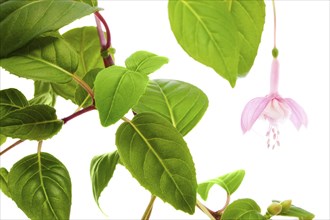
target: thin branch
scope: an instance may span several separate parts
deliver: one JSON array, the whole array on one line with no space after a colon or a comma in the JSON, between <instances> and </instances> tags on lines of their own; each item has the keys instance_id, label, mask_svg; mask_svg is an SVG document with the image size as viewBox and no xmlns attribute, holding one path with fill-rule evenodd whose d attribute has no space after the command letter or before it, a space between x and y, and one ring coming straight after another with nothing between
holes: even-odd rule
<instances>
[{"instance_id":1,"label":"thin branch","mask_svg":"<svg viewBox=\"0 0 330 220\"><path fill-rule=\"evenodd\" d=\"M76 117L85 113L96 109L94 105L92 105L76 112L69 116L62 119L61 119L65 125L68 121L69 121Z\"/></svg>"},{"instance_id":2,"label":"thin branch","mask_svg":"<svg viewBox=\"0 0 330 220\"><path fill-rule=\"evenodd\" d=\"M217 211L217 213L221 215L222 213L226 208L229 204L230 202L230 196L227 192L227 195L226 202L223 208Z\"/></svg>"},{"instance_id":3,"label":"thin branch","mask_svg":"<svg viewBox=\"0 0 330 220\"><path fill-rule=\"evenodd\" d=\"M8 147L2 151L0 152L0 156L1 156L8 151L21 143L25 141L24 140L20 140L16 142Z\"/></svg>"},{"instance_id":4,"label":"thin branch","mask_svg":"<svg viewBox=\"0 0 330 220\"><path fill-rule=\"evenodd\" d=\"M217 220L218 218L218 213L214 212L213 211L209 209L205 206L198 200L197 199L196 205L198 208L210 218L210 220Z\"/></svg>"},{"instance_id":5,"label":"thin branch","mask_svg":"<svg viewBox=\"0 0 330 220\"><path fill-rule=\"evenodd\" d=\"M94 93L93 91L88 84L77 76L73 74L72 75L73 79L88 93L91 98L93 102L93 105L95 101L94 98Z\"/></svg>"}]
</instances>

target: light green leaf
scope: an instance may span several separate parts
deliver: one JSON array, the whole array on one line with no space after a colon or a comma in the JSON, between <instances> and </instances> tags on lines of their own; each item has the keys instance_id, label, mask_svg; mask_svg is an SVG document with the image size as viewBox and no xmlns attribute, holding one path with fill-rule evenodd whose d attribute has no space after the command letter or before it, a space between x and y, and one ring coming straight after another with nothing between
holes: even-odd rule
<instances>
[{"instance_id":1,"label":"light green leaf","mask_svg":"<svg viewBox=\"0 0 330 220\"><path fill-rule=\"evenodd\" d=\"M8 89L2 90L0 92L0 118L4 117L7 114L15 110L23 108L26 106L30 105L29 104L26 98L19 90L12 88Z\"/></svg>"},{"instance_id":2,"label":"light green leaf","mask_svg":"<svg viewBox=\"0 0 330 220\"><path fill-rule=\"evenodd\" d=\"M94 157L91 162L90 171L91 180L92 182L93 194L95 201L99 207L99 198L103 190L105 189L109 182L112 177L119 160L119 155L116 150L115 152L105 154L97 156Z\"/></svg>"},{"instance_id":3,"label":"light green leaf","mask_svg":"<svg viewBox=\"0 0 330 220\"><path fill-rule=\"evenodd\" d=\"M284 210L279 214L277 215L283 216L298 217L299 219L300 220L310 220L314 219L315 215L313 213L309 212L308 211L296 206L292 205L291 205L289 209ZM278 201L273 201L276 202L280 202Z\"/></svg>"},{"instance_id":4,"label":"light green leaf","mask_svg":"<svg viewBox=\"0 0 330 220\"><path fill-rule=\"evenodd\" d=\"M169 19L172 30L178 42L185 51L193 58L199 62L214 69L220 75L229 81L232 87L234 87L238 76L243 76L252 66L260 41L264 23L265 13L265 7L263 1L218 1L194 1L179 0L177 1L169 1L168 6Z\"/></svg>"},{"instance_id":5,"label":"light green leaf","mask_svg":"<svg viewBox=\"0 0 330 220\"><path fill-rule=\"evenodd\" d=\"M262 215L259 213L261 212L260 208L256 202L251 199L240 199L235 201L228 206L226 208L221 218L221 220L241 220L245 219L262 220L266 220L266 218Z\"/></svg>"},{"instance_id":6,"label":"light green leaf","mask_svg":"<svg viewBox=\"0 0 330 220\"><path fill-rule=\"evenodd\" d=\"M243 170L238 170L233 172L232 172L214 179L209 180L198 185L198 192L201 197L206 201L208 196L209 190L214 186L212 185L216 184L222 187L227 193L229 195L233 194L238 188L240 185L245 175L245 171Z\"/></svg>"},{"instance_id":7,"label":"light green leaf","mask_svg":"<svg viewBox=\"0 0 330 220\"><path fill-rule=\"evenodd\" d=\"M92 100L88 93L87 94L86 90L79 86L76 90L75 93L75 103L80 106L83 107L87 107L91 105L92 104ZM93 90L94 87L94 82L97 75L102 69L93 69L87 73L83 79Z\"/></svg>"},{"instance_id":8,"label":"light green leaf","mask_svg":"<svg viewBox=\"0 0 330 220\"><path fill-rule=\"evenodd\" d=\"M93 6L97 6L98 5L98 1L96 0L76 0L74 1L85 2L85 3L90 5Z\"/></svg>"},{"instance_id":9,"label":"light green leaf","mask_svg":"<svg viewBox=\"0 0 330 220\"><path fill-rule=\"evenodd\" d=\"M0 119L0 129L2 134L8 137L23 139L34 140L42 140L50 138L58 133L64 123L56 118L55 109L49 106L45 105L35 105L33 106L29 106L9 113Z\"/></svg>"},{"instance_id":10,"label":"light green leaf","mask_svg":"<svg viewBox=\"0 0 330 220\"><path fill-rule=\"evenodd\" d=\"M175 208L193 214L195 210L196 198L196 187L197 189L196 175L193 161L187 145L183 139L182 135L176 130L168 120L155 113L142 113L136 115L132 121L128 121L122 124L118 129L116 135L116 143L121 161L139 183L154 195L171 204Z\"/></svg>"},{"instance_id":11,"label":"light green leaf","mask_svg":"<svg viewBox=\"0 0 330 220\"><path fill-rule=\"evenodd\" d=\"M13 165L8 176L8 185L12 198L20 209L31 219L69 219L71 204L71 182L69 174L65 166L57 159L53 156L47 153L38 153L40 154L35 154L25 157Z\"/></svg>"},{"instance_id":12,"label":"light green leaf","mask_svg":"<svg viewBox=\"0 0 330 220\"><path fill-rule=\"evenodd\" d=\"M7 138L7 137L1 134L0 135L0 146L4 144L6 142Z\"/></svg>"},{"instance_id":13,"label":"light green leaf","mask_svg":"<svg viewBox=\"0 0 330 220\"><path fill-rule=\"evenodd\" d=\"M16 51L14 55L8 58L0 60L1 66L9 72L18 76L30 79L37 80L60 83L69 83L72 79L72 75L76 70L78 66L78 55L64 39L51 36L45 36L34 40L27 46L18 51Z\"/></svg>"},{"instance_id":14,"label":"light green leaf","mask_svg":"<svg viewBox=\"0 0 330 220\"><path fill-rule=\"evenodd\" d=\"M73 29L63 34L63 38L73 47L79 56L79 66L75 74L82 78L90 71L97 68L104 68L103 60L100 53L100 48L101 48L97 31L96 27L84 27L80 28Z\"/></svg>"},{"instance_id":15,"label":"light green leaf","mask_svg":"<svg viewBox=\"0 0 330 220\"><path fill-rule=\"evenodd\" d=\"M149 74L154 72L163 66L163 65L168 63L168 58L160 56L157 55L146 51L137 51L127 58L125 62L126 68L130 70L143 73L148 75Z\"/></svg>"},{"instance_id":16,"label":"light green leaf","mask_svg":"<svg viewBox=\"0 0 330 220\"><path fill-rule=\"evenodd\" d=\"M111 66L99 72L94 83L95 96L96 108L98 109L101 123L104 126L108 126L115 123L125 115L138 101L141 96L144 92L148 82L148 78L145 74L128 70L125 68L117 66Z\"/></svg>"},{"instance_id":17,"label":"light green leaf","mask_svg":"<svg viewBox=\"0 0 330 220\"><path fill-rule=\"evenodd\" d=\"M253 1L246 1L242 0L236 1L230 0L232 5L231 6L231 12L238 30L238 35L240 39L240 45L238 71L238 76L244 76L248 73L251 68L253 64L258 51L258 48L261 41L261 38L265 21L265 4L263 0Z\"/></svg>"},{"instance_id":18,"label":"light green leaf","mask_svg":"<svg viewBox=\"0 0 330 220\"><path fill-rule=\"evenodd\" d=\"M6 168L1 167L0 170L0 189L4 194L10 198L11 196L8 186L8 172Z\"/></svg>"},{"instance_id":19,"label":"light green leaf","mask_svg":"<svg viewBox=\"0 0 330 220\"><path fill-rule=\"evenodd\" d=\"M146 91L140 99L138 104L132 108L136 113L149 112L156 112L170 121L178 130L182 135L186 135L200 120L204 114L208 106L208 98L200 89L188 83L175 80L159 79L149 81Z\"/></svg>"},{"instance_id":20,"label":"light green leaf","mask_svg":"<svg viewBox=\"0 0 330 220\"><path fill-rule=\"evenodd\" d=\"M34 84L34 98L30 100L29 99L29 104L32 105L44 104L47 105L54 107L56 102L56 95L52 88L50 83L46 82L39 81L35 81Z\"/></svg>"},{"instance_id":21,"label":"light green leaf","mask_svg":"<svg viewBox=\"0 0 330 220\"><path fill-rule=\"evenodd\" d=\"M48 0L26 1L9 0L1 4L0 29L1 30L0 35L1 42L0 47L0 57L2 58L7 56L7 55L23 46L36 37L44 33L57 30L79 18L83 17L98 10L97 8L81 2L65 0L64 1Z\"/></svg>"}]
</instances>

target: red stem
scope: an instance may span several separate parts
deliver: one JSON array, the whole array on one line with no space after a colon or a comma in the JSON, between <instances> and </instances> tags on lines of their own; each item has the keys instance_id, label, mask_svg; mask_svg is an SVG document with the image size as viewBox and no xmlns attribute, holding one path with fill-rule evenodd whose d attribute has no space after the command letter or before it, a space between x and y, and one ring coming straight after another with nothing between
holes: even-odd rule
<instances>
[{"instance_id":1,"label":"red stem","mask_svg":"<svg viewBox=\"0 0 330 220\"><path fill-rule=\"evenodd\" d=\"M24 140L20 140L16 142L15 143L8 147L4 150L0 152L0 156L1 156L8 151L21 143L25 141Z\"/></svg>"},{"instance_id":2,"label":"red stem","mask_svg":"<svg viewBox=\"0 0 330 220\"><path fill-rule=\"evenodd\" d=\"M62 119L61 119L65 125L68 121L69 121L80 115L81 115L92 110L95 110L96 109L94 105L92 105L90 106L85 108L77 112L76 112L69 116Z\"/></svg>"}]
</instances>

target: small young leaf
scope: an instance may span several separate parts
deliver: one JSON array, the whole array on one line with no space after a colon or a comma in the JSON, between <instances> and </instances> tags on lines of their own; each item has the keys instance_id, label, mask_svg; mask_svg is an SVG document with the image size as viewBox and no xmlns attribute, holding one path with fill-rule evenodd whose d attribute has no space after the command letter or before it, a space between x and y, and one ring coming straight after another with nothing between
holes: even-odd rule
<instances>
[{"instance_id":1,"label":"small young leaf","mask_svg":"<svg viewBox=\"0 0 330 220\"><path fill-rule=\"evenodd\" d=\"M7 137L1 134L0 135L0 146L6 142L7 138Z\"/></svg>"},{"instance_id":2,"label":"small young leaf","mask_svg":"<svg viewBox=\"0 0 330 220\"><path fill-rule=\"evenodd\" d=\"M116 143L121 160L125 166L139 183L154 195L169 203L175 208L191 214L195 212L196 196L196 190L197 186L195 168L190 152L182 136L173 126L170 122L161 116L155 113L142 113L136 115L133 120L122 124L118 129L116 135Z\"/></svg>"},{"instance_id":3,"label":"small young leaf","mask_svg":"<svg viewBox=\"0 0 330 220\"><path fill-rule=\"evenodd\" d=\"M91 105L92 104L92 100L88 93L87 94L86 90L79 86L76 90L75 93L75 103L80 106L83 107L87 107ZM94 82L97 75L100 71L102 69L94 69L90 71L84 76L83 81L87 83L93 90L94 87Z\"/></svg>"},{"instance_id":4,"label":"small young leaf","mask_svg":"<svg viewBox=\"0 0 330 220\"><path fill-rule=\"evenodd\" d=\"M222 187L227 193L229 195L233 194L238 188L240 185L245 175L245 171L243 170L239 170L232 172L214 179L204 182L198 185L198 192L201 197L205 200L207 200L208 195L209 191L214 184L216 184Z\"/></svg>"},{"instance_id":5,"label":"small young leaf","mask_svg":"<svg viewBox=\"0 0 330 220\"><path fill-rule=\"evenodd\" d=\"M44 36L34 40L25 47L14 53L11 57L0 60L0 65L9 72L18 76L30 79L37 80L60 83L69 83L72 79L72 75L76 70L78 66L78 55L65 40L52 36Z\"/></svg>"},{"instance_id":6,"label":"small young leaf","mask_svg":"<svg viewBox=\"0 0 330 220\"><path fill-rule=\"evenodd\" d=\"M277 215L283 216L298 217L299 219L300 220L310 220L314 219L315 215L314 214L307 211L299 207L292 205L291 204L290 208L284 210L279 214ZM277 202L279 201L275 201L273 202Z\"/></svg>"},{"instance_id":7,"label":"small young leaf","mask_svg":"<svg viewBox=\"0 0 330 220\"><path fill-rule=\"evenodd\" d=\"M56 95L52 87L52 84L48 82L36 81L34 83L34 98L30 100L29 99L29 104L32 105L44 104L47 105L54 107L56 102Z\"/></svg>"},{"instance_id":8,"label":"small young leaf","mask_svg":"<svg viewBox=\"0 0 330 220\"><path fill-rule=\"evenodd\" d=\"M131 56L126 59L125 64L127 69L137 72L140 72L148 75L149 74L154 72L163 66L163 65L168 63L168 58L160 56L157 55L146 51L138 51L134 53Z\"/></svg>"},{"instance_id":9,"label":"small young leaf","mask_svg":"<svg viewBox=\"0 0 330 220\"><path fill-rule=\"evenodd\" d=\"M137 105L133 107L133 110L138 113L147 112L156 112L170 121L178 130L182 135L186 135L200 120L204 114L208 106L208 98L200 89L190 84L181 81L162 79L150 80L146 90L140 99Z\"/></svg>"},{"instance_id":10,"label":"small young leaf","mask_svg":"<svg viewBox=\"0 0 330 220\"><path fill-rule=\"evenodd\" d=\"M12 88L8 89L2 90L0 92L0 118L4 117L7 114L15 110L23 108L29 105L29 104L26 98L19 90Z\"/></svg>"},{"instance_id":11,"label":"small young leaf","mask_svg":"<svg viewBox=\"0 0 330 220\"><path fill-rule=\"evenodd\" d=\"M79 76L80 78L84 78L87 73L92 70L98 68L104 68L103 60L101 56L100 49L100 44L98 35L96 27L83 27L81 28L76 28L69 31L63 34L63 37L75 50L79 56L79 65L77 70L75 74Z\"/></svg>"},{"instance_id":12,"label":"small young leaf","mask_svg":"<svg viewBox=\"0 0 330 220\"><path fill-rule=\"evenodd\" d=\"M91 162L90 171L91 180L92 182L93 194L95 201L99 207L99 198L102 192L109 182L112 177L119 160L119 155L116 150L115 152L105 154L97 156L94 157Z\"/></svg>"},{"instance_id":13,"label":"small young leaf","mask_svg":"<svg viewBox=\"0 0 330 220\"><path fill-rule=\"evenodd\" d=\"M111 66L99 72L94 83L95 96L96 108L98 109L101 123L104 126L108 126L115 123L127 113L138 101L141 96L144 92L148 82L148 78L147 75L138 72L134 72L122 67L116 66Z\"/></svg>"},{"instance_id":14,"label":"small young leaf","mask_svg":"<svg viewBox=\"0 0 330 220\"><path fill-rule=\"evenodd\" d=\"M259 213L261 212L260 208L256 202L251 199L240 199L233 202L229 205L226 208L221 218L221 220L241 220L245 219L262 220L266 220L266 218L262 215Z\"/></svg>"},{"instance_id":15,"label":"small young leaf","mask_svg":"<svg viewBox=\"0 0 330 220\"><path fill-rule=\"evenodd\" d=\"M4 194L10 198L11 196L8 186L8 172L6 168L1 167L0 170L0 189Z\"/></svg>"},{"instance_id":16,"label":"small young leaf","mask_svg":"<svg viewBox=\"0 0 330 220\"><path fill-rule=\"evenodd\" d=\"M20 209L31 219L69 219L71 204L71 182L69 174L65 166L57 159L53 156L47 153L38 153L40 154L35 154L25 157L13 165L8 176L8 185L12 198Z\"/></svg>"},{"instance_id":17,"label":"small young leaf","mask_svg":"<svg viewBox=\"0 0 330 220\"><path fill-rule=\"evenodd\" d=\"M55 113L55 109L49 106L45 105L35 105L33 106L29 106L9 113L0 119L0 129L2 134L8 137L23 139L34 140L42 140L47 139L53 136L58 133L62 126L63 122L57 119L57 117Z\"/></svg>"},{"instance_id":18,"label":"small young leaf","mask_svg":"<svg viewBox=\"0 0 330 220\"><path fill-rule=\"evenodd\" d=\"M36 37L44 33L57 30L79 18L83 17L96 11L98 8L89 5L81 2L73 1L58 1L54 0L44 1L22 1L10 0L1 4L0 29L1 30L0 35L1 42L0 47L0 58L6 57L7 55L21 47Z\"/></svg>"}]
</instances>

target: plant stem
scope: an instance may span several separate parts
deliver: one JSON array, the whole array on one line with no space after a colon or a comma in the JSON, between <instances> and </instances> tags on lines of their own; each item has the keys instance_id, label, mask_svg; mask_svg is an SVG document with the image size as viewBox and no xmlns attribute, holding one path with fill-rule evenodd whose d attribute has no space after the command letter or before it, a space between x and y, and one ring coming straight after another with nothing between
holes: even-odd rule
<instances>
[{"instance_id":1,"label":"plant stem","mask_svg":"<svg viewBox=\"0 0 330 220\"><path fill-rule=\"evenodd\" d=\"M62 119L61 119L65 125L68 121L69 121L76 117L85 113L96 109L94 105L92 105L76 112L69 116Z\"/></svg>"},{"instance_id":2,"label":"plant stem","mask_svg":"<svg viewBox=\"0 0 330 220\"><path fill-rule=\"evenodd\" d=\"M272 0L273 9L274 23L274 48L276 48L276 11L275 4L275 0Z\"/></svg>"},{"instance_id":3,"label":"plant stem","mask_svg":"<svg viewBox=\"0 0 330 220\"><path fill-rule=\"evenodd\" d=\"M229 204L230 202L230 196L231 195L227 194L226 202L223 208L217 211L217 212L220 216L222 213L226 208Z\"/></svg>"},{"instance_id":4,"label":"plant stem","mask_svg":"<svg viewBox=\"0 0 330 220\"><path fill-rule=\"evenodd\" d=\"M43 141L39 141L38 144L38 151L37 151L39 155L41 153L42 145Z\"/></svg>"},{"instance_id":5,"label":"plant stem","mask_svg":"<svg viewBox=\"0 0 330 220\"><path fill-rule=\"evenodd\" d=\"M114 62L111 55L109 54L108 50L111 46L111 37L110 30L105 20L99 12L94 12L97 28L101 46L101 52L103 59L103 60L105 67L108 67L114 65ZM106 37L107 39L105 40L103 31L102 30L101 23L102 23L106 31Z\"/></svg>"},{"instance_id":6,"label":"plant stem","mask_svg":"<svg viewBox=\"0 0 330 220\"><path fill-rule=\"evenodd\" d=\"M204 213L211 219L209 220L217 220L217 213L214 212L210 210L206 207L198 200L196 202L196 206Z\"/></svg>"},{"instance_id":7,"label":"plant stem","mask_svg":"<svg viewBox=\"0 0 330 220\"><path fill-rule=\"evenodd\" d=\"M152 195L149 203L145 211L143 216L142 216L141 220L149 220L149 218L150 218L153 207L154 202L156 198L156 196Z\"/></svg>"},{"instance_id":8,"label":"plant stem","mask_svg":"<svg viewBox=\"0 0 330 220\"><path fill-rule=\"evenodd\" d=\"M8 151L21 143L25 141L23 140L19 140L17 141L13 144L8 147L2 151L0 152L0 156L1 156Z\"/></svg>"}]
</instances>

